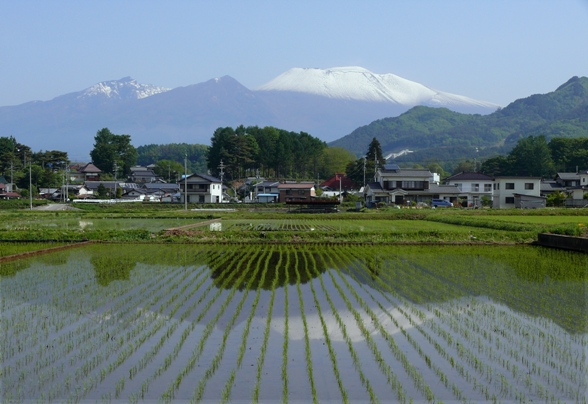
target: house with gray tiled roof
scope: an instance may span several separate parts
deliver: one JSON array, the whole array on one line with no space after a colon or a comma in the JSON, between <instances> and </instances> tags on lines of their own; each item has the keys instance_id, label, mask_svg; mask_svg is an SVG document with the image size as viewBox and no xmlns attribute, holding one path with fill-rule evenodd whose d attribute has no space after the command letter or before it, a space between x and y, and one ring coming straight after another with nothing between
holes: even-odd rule
<instances>
[{"instance_id":1,"label":"house with gray tiled roof","mask_svg":"<svg viewBox=\"0 0 588 404\"><path fill-rule=\"evenodd\" d=\"M221 203L223 196L223 189L221 180L206 174L192 174L182 179L179 183L182 202L195 203Z\"/></svg>"},{"instance_id":2,"label":"house with gray tiled roof","mask_svg":"<svg viewBox=\"0 0 588 404\"><path fill-rule=\"evenodd\" d=\"M439 199L445 199L451 202L456 202L462 193L456 185L440 185L438 174L432 173L427 169L421 169L401 168L395 164L388 164L377 170L376 175L376 181L368 183L364 190L364 196L368 206L379 203L402 205L413 202L418 203L430 203L432 198Z\"/></svg>"}]
</instances>

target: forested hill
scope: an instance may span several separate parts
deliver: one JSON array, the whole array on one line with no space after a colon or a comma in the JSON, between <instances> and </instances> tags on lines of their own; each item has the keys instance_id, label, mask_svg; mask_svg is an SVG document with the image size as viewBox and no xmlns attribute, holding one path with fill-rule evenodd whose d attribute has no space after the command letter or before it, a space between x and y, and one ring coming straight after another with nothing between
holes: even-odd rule
<instances>
[{"instance_id":1,"label":"forested hill","mask_svg":"<svg viewBox=\"0 0 588 404\"><path fill-rule=\"evenodd\" d=\"M480 157L498 152L506 152L512 148L520 138L532 135L545 135L548 140L554 137L573 137L588 136L588 77L573 77L553 92L520 99L489 115L472 115L453 112L447 109L418 106L397 117L378 120L357 129L350 134L329 144L347 149L359 156L365 153L371 140L375 137L380 142L384 154L408 148L418 152L411 154L410 159L423 160L434 158L453 160L474 155L474 150L478 149Z\"/></svg>"}]
</instances>

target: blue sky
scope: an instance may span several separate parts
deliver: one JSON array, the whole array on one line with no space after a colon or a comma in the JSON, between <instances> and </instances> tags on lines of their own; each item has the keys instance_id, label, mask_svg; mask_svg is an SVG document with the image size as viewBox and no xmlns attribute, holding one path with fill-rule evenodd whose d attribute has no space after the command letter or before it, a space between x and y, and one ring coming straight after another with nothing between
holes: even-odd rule
<instances>
[{"instance_id":1,"label":"blue sky","mask_svg":"<svg viewBox=\"0 0 588 404\"><path fill-rule=\"evenodd\" d=\"M324 68L346 66L361 66L375 73L392 73L439 90L505 105L519 98L552 91L573 76L588 76L588 0L366 0L362 1L332 0L165 1L137 0L5 0L0 7L0 106L14 105L33 100L48 100L59 95L84 89L98 82L131 76L141 83L172 87L194 84L225 75L231 76L252 90L293 67Z\"/></svg>"}]
</instances>

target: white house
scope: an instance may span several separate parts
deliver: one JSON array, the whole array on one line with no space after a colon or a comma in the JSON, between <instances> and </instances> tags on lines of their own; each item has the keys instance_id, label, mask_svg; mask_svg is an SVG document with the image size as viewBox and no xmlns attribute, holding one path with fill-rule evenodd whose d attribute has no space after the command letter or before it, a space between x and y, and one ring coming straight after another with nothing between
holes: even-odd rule
<instances>
[{"instance_id":1,"label":"white house","mask_svg":"<svg viewBox=\"0 0 588 404\"><path fill-rule=\"evenodd\" d=\"M493 195L493 208L532 208L545 207L546 198L540 195L541 187L541 177L500 176L494 178Z\"/></svg>"},{"instance_id":2,"label":"white house","mask_svg":"<svg viewBox=\"0 0 588 404\"><path fill-rule=\"evenodd\" d=\"M472 207L478 207L482 206L481 200L483 196L487 196L490 199L492 199L493 191L494 178L486 174L475 172L462 172L448 177L445 181L446 184L457 186L463 196L467 197L467 206Z\"/></svg>"},{"instance_id":3,"label":"white house","mask_svg":"<svg viewBox=\"0 0 588 404\"><path fill-rule=\"evenodd\" d=\"M217 178L204 174L193 174L181 180L179 184L180 186L181 198L182 202L186 201L185 197L186 193L185 185L187 185L187 203L222 203L222 182Z\"/></svg>"}]
</instances>

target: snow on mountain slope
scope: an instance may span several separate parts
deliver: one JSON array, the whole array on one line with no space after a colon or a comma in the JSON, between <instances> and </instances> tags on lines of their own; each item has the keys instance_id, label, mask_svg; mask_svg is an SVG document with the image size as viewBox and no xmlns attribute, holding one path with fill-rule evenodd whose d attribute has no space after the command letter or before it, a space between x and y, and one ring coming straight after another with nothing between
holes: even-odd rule
<instances>
[{"instance_id":1,"label":"snow on mountain slope","mask_svg":"<svg viewBox=\"0 0 588 404\"><path fill-rule=\"evenodd\" d=\"M259 91L288 91L313 94L330 98L380 102L389 102L404 105L424 105L437 106L468 105L492 108L499 108L496 104L475 100L467 97L438 91L417 83L392 74L375 74L363 67L338 67L327 69L305 68L293 68L258 88Z\"/></svg>"},{"instance_id":2,"label":"snow on mountain slope","mask_svg":"<svg viewBox=\"0 0 588 404\"><path fill-rule=\"evenodd\" d=\"M98 83L76 94L78 99L85 99L98 96L106 97L112 99L140 99L164 92L168 91L171 89L162 87L139 83L130 77L126 77L119 80L107 81Z\"/></svg>"}]
</instances>

